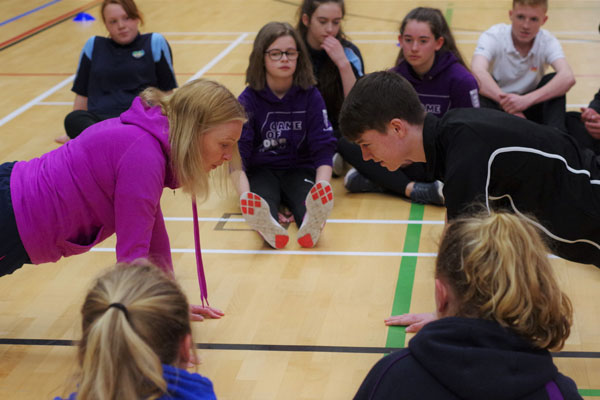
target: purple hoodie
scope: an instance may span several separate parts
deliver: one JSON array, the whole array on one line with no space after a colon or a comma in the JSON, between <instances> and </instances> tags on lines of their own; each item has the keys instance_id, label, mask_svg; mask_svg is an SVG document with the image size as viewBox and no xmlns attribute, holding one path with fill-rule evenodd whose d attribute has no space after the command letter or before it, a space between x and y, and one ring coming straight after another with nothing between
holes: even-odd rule
<instances>
[{"instance_id":1,"label":"purple hoodie","mask_svg":"<svg viewBox=\"0 0 600 400\"><path fill-rule=\"evenodd\" d=\"M261 92L247 87L238 98L248 114L248 122L244 125L239 144L239 148L245 170L260 166L264 166L275 169L306 168L315 169L322 165L331 165L336 142L324 102L318 90L314 87L305 90L293 85L281 100L266 86Z\"/></svg>"},{"instance_id":2,"label":"purple hoodie","mask_svg":"<svg viewBox=\"0 0 600 400\"><path fill-rule=\"evenodd\" d=\"M166 270L173 270L169 242L160 206L160 200L164 187L174 188L178 186L170 165L170 147L168 141L168 122L159 107L147 108L138 96L133 102L131 108L119 117L103 121L88 128L76 139L38 158L16 163L12 172L10 186L15 216L20 237L33 264L54 262L63 257L84 253L113 234L117 235L116 253L118 262L127 262L146 257Z\"/></svg>"},{"instance_id":3,"label":"purple hoodie","mask_svg":"<svg viewBox=\"0 0 600 400\"><path fill-rule=\"evenodd\" d=\"M432 67L421 79L415 72L408 62L404 61L389 70L399 74L409 81L416 91L426 111L438 117L442 116L451 108L462 108L479 107L478 87L476 79L465 67L460 64L453 53L448 51L441 53L437 53Z\"/></svg>"}]
</instances>

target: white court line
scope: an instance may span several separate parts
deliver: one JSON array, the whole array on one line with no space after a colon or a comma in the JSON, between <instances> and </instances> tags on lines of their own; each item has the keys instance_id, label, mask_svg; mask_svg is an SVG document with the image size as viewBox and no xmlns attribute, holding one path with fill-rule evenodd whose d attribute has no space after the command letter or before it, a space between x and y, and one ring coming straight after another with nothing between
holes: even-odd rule
<instances>
[{"instance_id":1,"label":"white court line","mask_svg":"<svg viewBox=\"0 0 600 400\"><path fill-rule=\"evenodd\" d=\"M224 36L235 36L250 33L257 33L255 32L162 32L160 33L164 36L201 36L205 35Z\"/></svg>"},{"instance_id":2,"label":"white court line","mask_svg":"<svg viewBox=\"0 0 600 400\"><path fill-rule=\"evenodd\" d=\"M192 31L188 32L160 32L165 36L211 36L209 35L218 36L234 36L246 33L251 34L255 34L258 32L195 32ZM347 35L353 35L357 36L364 35L366 36L371 35L398 35L398 31L363 31L359 32L355 31L346 32ZM594 30L590 31L558 31L552 30L553 35L589 35L596 36L598 32ZM479 35L484 31L472 30L453 30L454 34Z\"/></svg>"},{"instance_id":3,"label":"white court line","mask_svg":"<svg viewBox=\"0 0 600 400\"><path fill-rule=\"evenodd\" d=\"M220 44L231 43L231 40L169 40L170 45L171 44ZM251 44L254 42L250 40L246 40L241 43L246 44Z\"/></svg>"},{"instance_id":4,"label":"white court line","mask_svg":"<svg viewBox=\"0 0 600 400\"><path fill-rule=\"evenodd\" d=\"M322 251L308 250L304 251L268 250L245 250L223 249L202 249L202 254L236 254L253 255L262 254L285 255L319 255L342 256L357 256L380 257L399 257L403 256L414 257L435 257L437 253L396 252L383 252L335 251ZM105 252L114 253L116 248L102 248L96 247L91 249L92 252ZM171 253L194 253L195 249L183 249L171 248Z\"/></svg>"},{"instance_id":5,"label":"white court line","mask_svg":"<svg viewBox=\"0 0 600 400\"><path fill-rule=\"evenodd\" d=\"M419 221L415 220L389 220L367 219L328 219L326 223L341 224L372 224L395 225L408 225L412 224L419 225L443 225L445 221L437 220L431 220L433 221L423 220ZM198 218L198 221L203 222L245 222L245 219L241 218L228 218L207 217L203 218ZM193 221L193 217L164 217L164 221L186 221L190 222Z\"/></svg>"},{"instance_id":6,"label":"white court line","mask_svg":"<svg viewBox=\"0 0 600 400\"><path fill-rule=\"evenodd\" d=\"M188 82L200 77L209 70L223 58L242 42L249 34L247 33L243 33L225 49L218 55L200 70L188 80Z\"/></svg>"},{"instance_id":7,"label":"white court line","mask_svg":"<svg viewBox=\"0 0 600 400\"><path fill-rule=\"evenodd\" d=\"M49 96L63 87L74 80L75 76L73 75L68 78L53 87L35 98L11 113L0 120L0 126L2 126L27 110Z\"/></svg>"},{"instance_id":8,"label":"white court line","mask_svg":"<svg viewBox=\"0 0 600 400\"><path fill-rule=\"evenodd\" d=\"M202 254L228 254L251 255L267 254L278 255L315 255L338 256L355 256L378 257L436 257L437 253L403 252L373 252L343 251L323 251L307 250L303 251L269 250L245 250L223 249L202 249ZM93 252L115 253L115 248L106 248L96 247L89 250ZM171 248L171 253L194 253L196 249L183 249ZM556 259L560 257L551 254L547 257Z\"/></svg>"},{"instance_id":9,"label":"white court line","mask_svg":"<svg viewBox=\"0 0 600 400\"><path fill-rule=\"evenodd\" d=\"M50 106L58 106L69 105L73 105L73 104L72 100L71 102L39 102L35 105Z\"/></svg>"},{"instance_id":10,"label":"white court line","mask_svg":"<svg viewBox=\"0 0 600 400\"><path fill-rule=\"evenodd\" d=\"M189 45L196 44L219 44L232 43L228 40L170 40L169 43L174 44L185 44ZM361 44L398 44L397 40L389 39L355 39L352 43ZM564 43L582 44L591 43L596 43L598 40L586 39L561 39L560 41ZM476 44L478 41L474 39L465 39L461 40L454 40L460 44ZM243 44L251 44L254 42L250 40L246 40L241 42Z\"/></svg>"},{"instance_id":11,"label":"white court line","mask_svg":"<svg viewBox=\"0 0 600 400\"><path fill-rule=\"evenodd\" d=\"M35 105L37 105L43 100L63 87L74 80L75 76L74 74L40 95L6 116L0 120L0 126L2 126ZM190 81L199 78L223 58L244 40L248 35L248 33L242 33L235 41L230 43L230 45L194 75L187 81ZM55 104L43 104L46 105L57 105Z\"/></svg>"}]
</instances>

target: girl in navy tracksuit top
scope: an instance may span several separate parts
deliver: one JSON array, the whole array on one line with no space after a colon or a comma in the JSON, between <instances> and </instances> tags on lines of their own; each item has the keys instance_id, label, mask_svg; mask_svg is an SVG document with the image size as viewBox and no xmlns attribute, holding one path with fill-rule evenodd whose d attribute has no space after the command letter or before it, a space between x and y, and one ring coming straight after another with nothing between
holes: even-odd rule
<instances>
[{"instance_id":1,"label":"girl in navy tracksuit top","mask_svg":"<svg viewBox=\"0 0 600 400\"><path fill-rule=\"evenodd\" d=\"M166 92L176 88L177 84L173 68L172 53L167 40L159 33L140 34L138 25L143 24L142 14L133 0L103 0L100 12L109 37L94 36L87 41L82 50L72 90L76 95L73 111L66 116L64 123L66 134L56 139L60 144L78 136L86 128L96 123L119 115L129 109L134 98L147 87L156 87Z\"/></svg>"},{"instance_id":2,"label":"girl in navy tracksuit top","mask_svg":"<svg viewBox=\"0 0 600 400\"><path fill-rule=\"evenodd\" d=\"M299 244L304 247L312 247L316 244L323 226L333 206L333 195L329 181L331 177L331 166L336 142L323 100L318 90L313 86L315 82L306 49L295 30L287 23L271 22L264 26L256 37L246 76L248 86L238 98L248 114L248 121L244 126L239 145L244 170L232 173L237 188L241 195L240 199L241 211L249 225L261 235L269 245L275 248L283 248L287 243L289 238L286 230L279 223L291 222L292 218L279 213L280 205L287 206L299 227L297 238Z\"/></svg>"}]
</instances>

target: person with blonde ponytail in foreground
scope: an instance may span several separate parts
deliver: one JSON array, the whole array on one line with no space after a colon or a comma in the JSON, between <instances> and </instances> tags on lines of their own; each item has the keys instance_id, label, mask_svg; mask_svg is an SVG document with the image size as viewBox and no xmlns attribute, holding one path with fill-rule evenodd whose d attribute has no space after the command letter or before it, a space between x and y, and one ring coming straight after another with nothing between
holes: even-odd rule
<instances>
[{"instance_id":1,"label":"person with blonde ponytail in foreground","mask_svg":"<svg viewBox=\"0 0 600 400\"><path fill-rule=\"evenodd\" d=\"M411 331L420 330L405 349L386 356L373 367L359 389L355 399L484 399L488 400L513 399L581 399L574 381L558 372L549 350L560 350L569 336L572 322L572 308L570 300L561 290L555 278L545 245L532 223L508 213L485 214L455 219L447 226L439 249L435 271L435 293L436 313L432 315L423 314L395 316L385 321L389 325L407 325L418 322Z\"/></svg>"},{"instance_id":2,"label":"person with blonde ponytail in foreground","mask_svg":"<svg viewBox=\"0 0 600 400\"><path fill-rule=\"evenodd\" d=\"M190 361L193 348L188 302L179 285L160 270L147 262L137 262L133 264L119 264L98 278L88 293L81 309L83 334L79 346L78 357L81 370L78 376L78 390L69 396L67 400L114 400L118 399L171 400L212 400L216 399L211 381L196 373L186 372L185 367Z\"/></svg>"}]
</instances>

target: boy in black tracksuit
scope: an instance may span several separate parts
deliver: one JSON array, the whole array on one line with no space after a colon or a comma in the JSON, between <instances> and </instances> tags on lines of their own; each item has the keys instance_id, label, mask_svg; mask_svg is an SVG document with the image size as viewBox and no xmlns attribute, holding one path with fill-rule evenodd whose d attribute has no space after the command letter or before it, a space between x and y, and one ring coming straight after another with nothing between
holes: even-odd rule
<instances>
[{"instance_id":1,"label":"boy in black tracksuit","mask_svg":"<svg viewBox=\"0 0 600 400\"><path fill-rule=\"evenodd\" d=\"M363 157L382 163L391 170L416 162L426 162L433 179L444 181L444 192L448 221L467 211L474 202L483 203L488 209L507 208L518 214L531 214L539 221L538 225L550 240L550 248L555 254L572 261L600 266L600 160L590 151L581 149L573 139L557 130L497 111L484 109L459 109L450 111L441 119L424 113L414 90L402 77L388 72L376 72L359 80L346 99L340 115L341 134L361 145Z\"/></svg>"}]
</instances>

